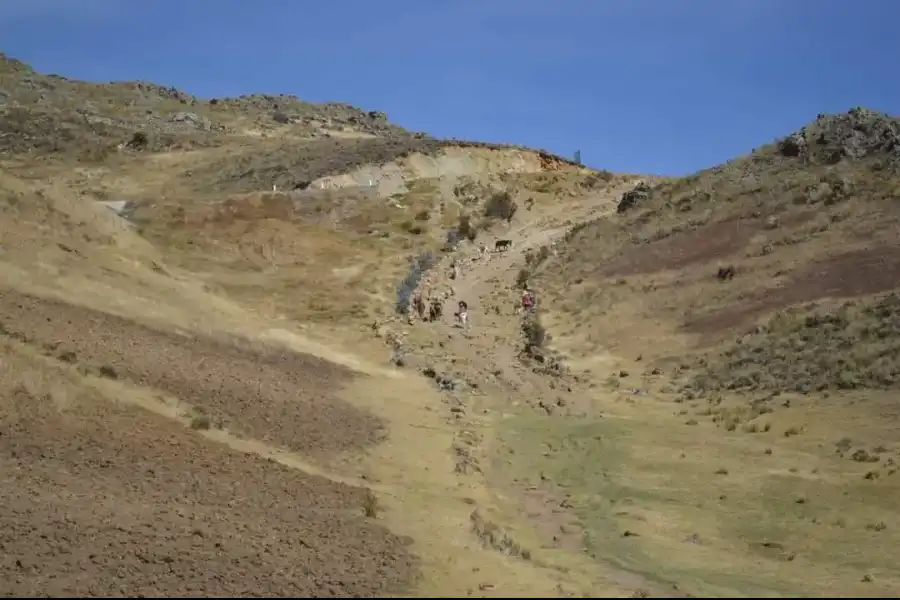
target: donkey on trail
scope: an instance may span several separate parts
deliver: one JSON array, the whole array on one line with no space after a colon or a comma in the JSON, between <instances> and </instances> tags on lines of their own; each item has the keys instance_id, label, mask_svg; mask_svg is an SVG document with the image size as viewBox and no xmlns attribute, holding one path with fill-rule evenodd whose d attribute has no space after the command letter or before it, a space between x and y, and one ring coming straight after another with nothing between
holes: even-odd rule
<instances>
[{"instance_id":1,"label":"donkey on trail","mask_svg":"<svg viewBox=\"0 0 900 600\"><path fill-rule=\"evenodd\" d=\"M501 239L496 242L494 247L495 251L500 252L507 250L512 246L512 240L508 239Z\"/></svg>"},{"instance_id":2,"label":"donkey on trail","mask_svg":"<svg viewBox=\"0 0 900 600\"><path fill-rule=\"evenodd\" d=\"M443 308L441 301L437 299L432 299L430 304L429 311L429 321L436 321L441 318L442 314Z\"/></svg>"}]
</instances>

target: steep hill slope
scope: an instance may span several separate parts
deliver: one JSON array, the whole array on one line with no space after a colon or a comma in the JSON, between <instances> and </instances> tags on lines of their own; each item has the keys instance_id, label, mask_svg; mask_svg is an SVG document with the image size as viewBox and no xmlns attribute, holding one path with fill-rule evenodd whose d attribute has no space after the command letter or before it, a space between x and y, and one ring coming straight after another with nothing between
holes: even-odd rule
<instances>
[{"instance_id":1,"label":"steep hill slope","mask_svg":"<svg viewBox=\"0 0 900 600\"><path fill-rule=\"evenodd\" d=\"M593 425L565 424L544 443L580 447L606 475L603 479L565 467L576 457L564 450L556 460L534 457L546 477L590 495L613 489L631 504L615 520L636 534L637 565L678 578L700 578L702 594L796 593L881 594L900 586L880 553L899 544L900 515L888 500L900 490L896 464L900 457L893 396L900 385L900 340L897 327L900 257L900 119L858 107L844 114L822 115L801 130L747 155L685 178L644 182L622 196L616 214L576 225L553 250L536 253L528 275L538 290L550 347L570 357L569 365L592 375L604 391L598 407L607 417ZM580 511L598 535L609 522L600 503L588 502ZM593 437L602 434L606 448L589 455Z\"/></svg>"},{"instance_id":2,"label":"steep hill slope","mask_svg":"<svg viewBox=\"0 0 900 600\"><path fill-rule=\"evenodd\" d=\"M313 105L292 97L250 96L228 99L200 99L179 90L141 82L97 84L41 74L13 59L0 56L0 116L6 130L0 137L0 164L17 177L38 184L47 180L87 201L107 202L122 210L167 262L193 271L214 289L266 311L271 316L289 316L328 324L349 314L363 322L394 309L398 274L454 240L461 219L473 221L474 229L488 227L494 220L484 218L482 203L490 195L509 191L520 204L534 205L591 184L589 171L544 151L453 140L436 140L389 123L383 113L337 104ZM284 282L282 286L265 283L267 302L261 302L260 278Z\"/></svg>"},{"instance_id":3,"label":"steep hill slope","mask_svg":"<svg viewBox=\"0 0 900 600\"><path fill-rule=\"evenodd\" d=\"M821 117L800 131L741 158L683 179L639 178L589 170L541 150L431 138L391 124L382 113L266 95L212 101L148 83L92 84L43 75L5 56L0 61L0 359L5 392L0 405L7 510L0 595L408 595L431 597L893 596L900 585L892 557L900 547L896 433L898 220L898 122L864 108ZM429 322L405 313L415 290L445 300L445 315ZM519 311L524 284L537 291L537 311ZM451 309L461 299L469 305L469 329L459 327Z\"/></svg>"},{"instance_id":4,"label":"steep hill slope","mask_svg":"<svg viewBox=\"0 0 900 600\"><path fill-rule=\"evenodd\" d=\"M828 298L849 298L887 292L897 285L899 209L894 199L900 188L900 120L861 108L844 115L821 116L808 126L773 145L755 150L752 154L687 178L640 186L621 199L618 217L584 225L571 233L556 259L546 262L542 272L557 273L576 286L553 304L563 310L589 307L578 298L591 296L590 310L597 311L593 324L621 317L620 299L640 288L641 304L629 309L653 320L688 343L710 344L748 328L759 318L790 305ZM644 355L663 354L669 349L655 346Z\"/></svg>"},{"instance_id":5,"label":"steep hill slope","mask_svg":"<svg viewBox=\"0 0 900 600\"><path fill-rule=\"evenodd\" d=\"M389 364L392 353L361 324L397 313L433 258L494 240L538 220L544 208L577 210L582 193L607 193L620 181L535 150L430 139L389 124L383 116L338 105L315 106L290 98L250 97L212 102L151 84L95 84L42 75L5 56L0 61L0 347L2 476L15 484L4 488L3 547L9 559L0 566L0 596L74 595L373 596L410 592L430 597L553 595L568 577L555 567L509 555L486 541L492 522L473 528L473 511L490 510L507 525L518 520L482 474L456 472L457 427L445 418L446 399L427 379Z\"/></svg>"}]
</instances>

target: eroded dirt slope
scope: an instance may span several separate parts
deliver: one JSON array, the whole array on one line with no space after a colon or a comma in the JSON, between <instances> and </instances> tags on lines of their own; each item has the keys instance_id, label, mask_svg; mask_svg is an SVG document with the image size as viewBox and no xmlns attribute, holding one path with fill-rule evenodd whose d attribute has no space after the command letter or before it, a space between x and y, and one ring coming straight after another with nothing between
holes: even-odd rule
<instances>
[{"instance_id":1,"label":"eroded dirt slope","mask_svg":"<svg viewBox=\"0 0 900 600\"><path fill-rule=\"evenodd\" d=\"M314 477L213 444L178 423L116 400L129 394L127 386L108 396L82 378L73 366L61 365L16 342L4 340L0 367L3 389L0 405L3 510L0 542L4 555L0 590L4 596L278 596L370 596L403 586L416 568L402 541L364 518L365 491ZM136 348L147 339L135 338ZM220 388L227 395L227 381Z\"/></svg>"},{"instance_id":2,"label":"eroded dirt slope","mask_svg":"<svg viewBox=\"0 0 900 600\"><path fill-rule=\"evenodd\" d=\"M417 573L417 560L408 543L373 520L371 491L306 473L306 460L326 462L379 440L383 434L381 419L337 399L343 388L361 376L323 360L254 342L268 328L251 313L205 290L191 276L166 264L164 257L115 215L59 188L21 181L4 172L0 178L3 237L0 246L2 349L0 357L0 470L5 481L0 594L6 596L85 595L96 596L177 595L261 596L373 596L406 590ZM292 448L298 452L279 463L279 457ZM302 335L286 336L305 347Z\"/></svg>"},{"instance_id":3,"label":"eroded dirt slope","mask_svg":"<svg viewBox=\"0 0 900 600\"><path fill-rule=\"evenodd\" d=\"M374 417L338 401L336 393L354 376L351 371L312 356L262 347L254 348L237 340L219 341L195 335L180 335L156 330L122 318L60 302L45 300L4 289L0 291L0 330L5 335L34 345L63 361L89 367L104 376L123 379L176 397L206 414L217 424L234 432L302 452L327 454L361 448L379 439L380 424Z\"/></svg>"}]
</instances>

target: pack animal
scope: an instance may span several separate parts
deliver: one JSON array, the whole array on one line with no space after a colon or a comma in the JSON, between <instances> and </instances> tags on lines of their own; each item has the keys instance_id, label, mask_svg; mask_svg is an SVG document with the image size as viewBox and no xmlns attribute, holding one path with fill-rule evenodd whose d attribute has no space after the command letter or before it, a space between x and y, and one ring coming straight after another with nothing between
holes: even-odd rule
<instances>
[{"instance_id":1,"label":"pack animal","mask_svg":"<svg viewBox=\"0 0 900 600\"><path fill-rule=\"evenodd\" d=\"M442 311L443 307L441 302L437 300L432 300L429 309L429 321L436 321L442 317Z\"/></svg>"},{"instance_id":2,"label":"pack animal","mask_svg":"<svg viewBox=\"0 0 900 600\"><path fill-rule=\"evenodd\" d=\"M717 278L722 281L728 281L734 278L736 272L734 266L728 266L726 267L719 267L717 274Z\"/></svg>"},{"instance_id":3,"label":"pack animal","mask_svg":"<svg viewBox=\"0 0 900 600\"><path fill-rule=\"evenodd\" d=\"M495 251L500 252L508 250L512 244L512 240L507 239L503 239L496 242L494 247Z\"/></svg>"}]
</instances>

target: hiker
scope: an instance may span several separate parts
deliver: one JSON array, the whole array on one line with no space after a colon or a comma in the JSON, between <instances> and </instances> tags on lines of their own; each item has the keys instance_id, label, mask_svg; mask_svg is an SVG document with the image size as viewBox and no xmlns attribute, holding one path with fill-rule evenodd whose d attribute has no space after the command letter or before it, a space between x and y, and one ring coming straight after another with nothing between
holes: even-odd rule
<instances>
[{"instance_id":1,"label":"hiker","mask_svg":"<svg viewBox=\"0 0 900 600\"><path fill-rule=\"evenodd\" d=\"M442 305L440 300L434 297L431 301L429 312L429 320L433 322L440 318L442 315Z\"/></svg>"},{"instance_id":2,"label":"hiker","mask_svg":"<svg viewBox=\"0 0 900 600\"><path fill-rule=\"evenodd\" d=\"M461 300L458 304L458 309L457 316L461 328L468 331L468 307L466 302Z\"/></svg>"},{"instance_id":3,"label":"hiker","mask_svg":"<svg viewBox=\"0 0 900 600\"><path fill-rule=\"evenodd\" d=\"M451 280L455 280L458 278L459 274L459 265L456 260L454 260L451 265L450 278Z\"/></svg>"},{"instance_id":4,"label":"hiker","mask_svg":"<svg viewBox=\"0 0 900 600\"><path fill-rule=\"evenodd\" d=\"M415 312L418 316L420 320L425 321L425 302L422 297L421 293L417 291L414 295L412 301L413 308Z\"/></svg>"},{"instance_id":5,"label":"hiker","mask_svg":"<svg viewBox=\"0 0 900 600\"><path fill-rule=\"evenodd\" d=\"M523 312L529 311L534 305L534 297L531 291L527 287L523 289L522 298L522 308Z\"/></svg>"}]
</instances>

